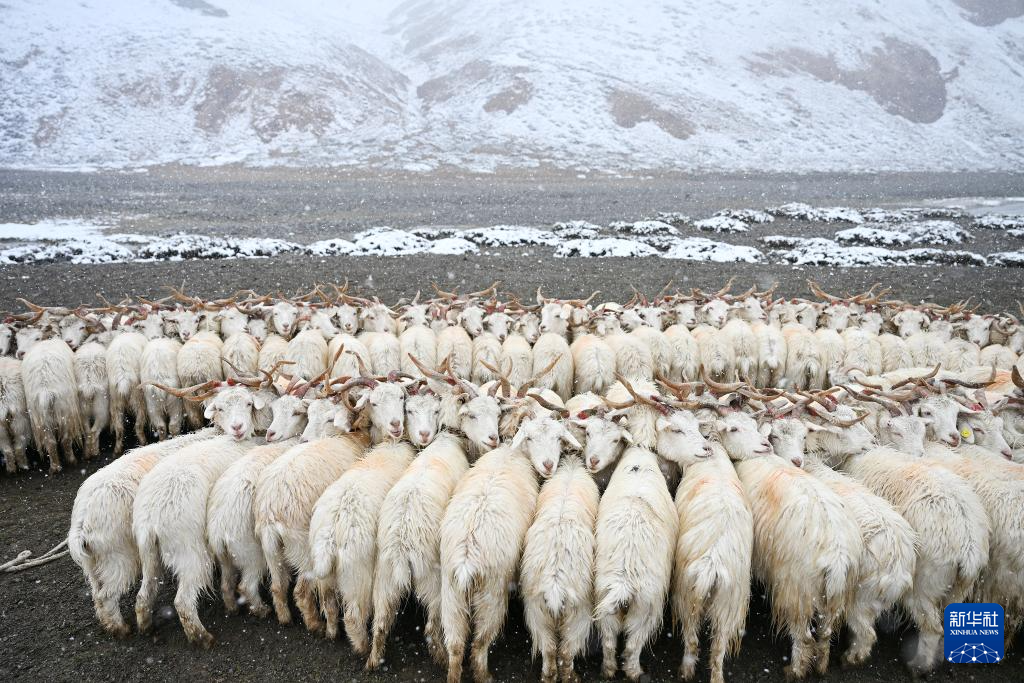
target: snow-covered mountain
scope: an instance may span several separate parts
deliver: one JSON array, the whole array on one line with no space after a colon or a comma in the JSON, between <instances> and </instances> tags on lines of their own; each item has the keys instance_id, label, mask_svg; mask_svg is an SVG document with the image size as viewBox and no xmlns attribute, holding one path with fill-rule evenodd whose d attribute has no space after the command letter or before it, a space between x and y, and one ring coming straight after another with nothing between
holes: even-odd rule
<instances>
[{"instance_id":1,"label":"snow-covered mountain","mask_svg":"<svg viewBox=\"0 0 1024 683\"><path fill-rule=\"evenodd\" d=\"M384 0L0 0L0 167L137 166L168 162L315 165L333 164L425 169L448 165L476 168L548 165L586 169L775 170L868 170L1021 169L1024 154L1024 0L878 0L749 2L742 0Z\"/></svg>"}]
</instances>

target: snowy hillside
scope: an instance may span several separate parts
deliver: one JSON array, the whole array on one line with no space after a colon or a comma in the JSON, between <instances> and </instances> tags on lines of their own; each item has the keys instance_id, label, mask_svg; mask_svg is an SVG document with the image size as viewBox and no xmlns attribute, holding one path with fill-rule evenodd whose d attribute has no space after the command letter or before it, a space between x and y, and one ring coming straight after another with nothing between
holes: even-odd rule
<instances>
[{"instance_id":1,"label":"snowy hillside","mask_svg":"<svg viewBox=\"0 0 1024 683\"><path fill-rule=\"evenodd\" d=\"M1024 158L1024 4L1018 0L782 1L552 0L349 0L81 0L4 0L0 5L0 167L117 167L161 163L338 164L420 169L449 165L477 168L547 165L587 169L858 170L1020 169Z\"/></svg>"}]
</instances>

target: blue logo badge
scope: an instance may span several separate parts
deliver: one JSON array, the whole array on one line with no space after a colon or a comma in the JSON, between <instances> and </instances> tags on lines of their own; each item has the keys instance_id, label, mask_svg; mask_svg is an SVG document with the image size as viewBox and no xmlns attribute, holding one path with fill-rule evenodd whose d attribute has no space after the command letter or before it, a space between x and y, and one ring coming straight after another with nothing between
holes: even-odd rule
<instances>
[{"instance_id":1,"label":"blue logo badge","mask_svg":"<svg viewBox=\"0 0 1024 683\"><path fill-rule=\"evenodd\" d=\"M1001 661L1004 655L1004 608L996 603L953 603L946 607L944 617L945 638L944 643L944 656L947 661L953 663L996 663Z\"/></svg>"}]
</instances>

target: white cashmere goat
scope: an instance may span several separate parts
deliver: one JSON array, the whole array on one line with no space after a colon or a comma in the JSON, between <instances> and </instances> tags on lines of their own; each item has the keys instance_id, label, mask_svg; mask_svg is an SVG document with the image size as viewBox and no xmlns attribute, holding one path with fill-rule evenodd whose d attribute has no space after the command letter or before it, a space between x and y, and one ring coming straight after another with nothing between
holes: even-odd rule
<instances>
[{"instance_id":1,"label":"white cashmere goat","mask_svg":"<svg viewBox=\"0 0 1024 683\"><path fill-rule=\"evenodd\" d=\"M18 468L28 470L27 449L31 436L31 427L27 412L26 398L21 370L22 361L6 357L0 357L0 451L4 458L6 472L13 473Z\"/></svg>"},{"instance_id":2,"label":"white cashmere goat","mask_svg":"<svg viewBox=\"0 0 1024 683\"><path fill-rule=\"evenodd\" d=\"M382 664L386 641L396 618L402 598L411 590L428 613L425 633L427 645L436 661L443 665L446 659L440 625L441 610L440 531L443 515L456 486L468 469L469 465L463 440L451 434L440 434L415 458L389 492L380 508L373 579L373 621L372 644L367 667L373 669Z\"/></svg>"},{"instance_id":3,"label":"white cashmere goat","mask_svg":"<svg viewBox=\"0 0 1024 683\"><path fill-rule=\"evenodd\" d=\"M362 454L366 444L364 434L320 439L294 446L263 469L257 484L254 505L255 526L271 576L271 588L274 606L279 623L287 624L292 621L287 599L290 574L294 571L298 576L295 591L295 601L309 630L318 632L323 626L316 608L314 591L317 587L311 577L312 561L309 545L309 524L313 508L323 491L349 468ZM322 596L328 619L337 622L337 610L333 597L333 586L320 586L328 592Z\"/></svg>"},{"instance_id":4,"label":"white cashmere goat","mask_svg":"<svg viewBox=\"0 0 1024 683\"><path fill-rule=\"evenodd\" d=\"M674 498L679 527L675 548L672 593L673 617L681 625L681 639L685 649L680 671L680 677L689 680L695 675L698 658L698 638L703 622L709 622L712 640L710 662L712 683L724 683L723 665L726 652L737 654L744 630L750 597L750 580L753 539L753 520L750 506L733 466L720 443L712 442L704 453L663 443L658 450L679 452L682 478ZM689 444L698 445L705 440L689 435Z\"/></svg>"},{"instance_id":5,"label":"white cashmere goat","mask_svg":"<svg viewBox=\"0 0 1024 683\"><path fill-rule=\"evenodd\" d=\"M377 523L381 507L388 492L414 457L415 451L407 442L389 443L376 446L325 489L313 508L309 526L309 543L313 577L321 584L333 587L341 604L346 632L353 649L358 655L365 655L368 649L367 620L371 618L374 565L377 553ZM329 620L326 626L327 638L336 638L337 624Z\"/></svg>"},{"instance_id":6,"label":"white cashmere goat","mask_svg":"<svg viewBox=\"0 0 1024 683\"><path fill-rule=\"evenodd\" d=\"M559 396L564 403L573 393L573 377L574 373L573 358L569 345L563 336L549 332L542 334L533 347L533 362L532 375L539 375L535 386L542 389L549 389ZM549 366L554 362L554 367L544 374L539 374Z\"/></svg>"},{"instance_id":7,"label":"white cashmere goat","mask_svg":"<svg viewBox=\"0 0 1024 683\"><path fill-rule=\"evenodd\" d=\"M545 482L540 491L533 521L526 535L521 563L520 582L525 621L532 639L534 657L539 653L542 658L541 681L574 681L574 659L584 651L591 627L596 520L600 496L596 485L576 455L566 455L556 472Z\"/></svg>"},{"instance_id":8,"label":"white cashmere goat","mask_svg":"<svg viewBox=\"0 0 1024 683\"><path fill-rule=\"evenodd\" d=\"M278 361L283 359L287 344L284 339L276 335L270 336L277 341L272 345L269 338L262 348L260 344L255 337L247 333L236 333L225 340L221 348L222 374L224 378L256 377L260 368L269 369ZM280 352L279 356L271 363L270 350L276 347ZM270 364L264 367L264 361Z\"/></svg>"},{"instance_id":9,"label":"white cashmere goat","mask_svg":"<svg viewBox=\"0 0 1024 683\"><path fill-rule=\"evenodd\" d=\"M222 359L222 349L224 345L220 338L212 332L199 332L191 336L181 347L176 358L176 370L181 386L194 386L212 380L223 380ZM192 429L198 429L203 423L203 410L201 404L185 401L184 410L188 425Z\"/></svg>"},{"instance_id":10,"label":"white cashmere goat","mask_svg":"<svg viewBox=\"0 0 1024 683\"><path fill-rule=\"evenodd\" d=\"M110 408L108 378L106 362L106 348L95 341L83 343L74 354L74 372L79 403L79 410L82 417L84 434L84 457L88 460L98 455L100 448L100 437L110 423Z\"/></svg>"},{"instance_id":11,"label":"white cashmere goat","mask_svg":"<svg viewBox=\"0 0 1024 683\"><path fill-rule=\"evenodd\" d=\"M201 593L212 588L214 564L206 536L206 512L210 491L219 477L231 464L251 450L253 442L228 436L220 436L183 447L174 456L158 463L142 481L134 502L132 528L142 564L142 580L136 602L136 619L140 633L148 633L152 626L152 613L158 590L162 564L172 572L179 583L174 604L187 638L206 649L213 645L213 637L201 623L198 613L198 600Z\"/></svg>"},{"instance_id":12,"label":"white cashmere goat","mask_svg":"<svg viewBox=\"0 0 1024 683\"><path fill-rule=\"evenodd\" d=\"M972 592L987 563L989 553L988 524L984 509L976 495L962 479L946 469L921 461L925 429L920 418L905 416L885 418L879 422L879 441L898 444L896 448L874 446L872 436L862 424L835 431L826 430L813 432L808 435L807 449L823 452L832 461L842 462L842 468L880 497L888 501L918 534L917 559L912 587L903 602L904 608L917 625L920 632L917 651L909 664L914 671L926 672L935 666L943 632L943 610L948 603L964 601ZM853 410L840 405L834 412L840 418L853 417Z\"/></svg>"},{"instance_id":13,"label":"white cashmere goat","mask_svg":"<svg viewBox=\"0 0 1024 683\"><path fill-rule=\"evenodd\" d=\"M437 349L437 341L436 334L428 327L421 325L413 325L406 328L399 337L400 347L400 368L402 372L415 376L421 376L421 372L410 359L410 355L419 360L425 367L433 369L438 366Z\"/></svg>"},{"instance_id":14,"label":"white cashmere goat","mask_svg":"<svg viewBox=\"0 0 1024 683\"><path fill-rule=\"evenodd\" d=\"M75 448L82 443L84 430L76 387L74 368L74 354L64 341L57 339L42 340L31 347L22 360L21 372L25 393L27 409L37 450L47 455L50 462L50 473L61 471L61 462L58 452L58 441L66 463L72 464L76 463Z\"/></svg>"},{"instance_id":15,"label":"white cashmere goat","mask_svg":"<svg viewBox=\"0 0 1024 683\"><path fill-rule=\"evenodd\" d=\"M595 600L594 618L599 628L603 652L602 676L612 678L618 669L616 655L619 634L625 633L623 669L630 680L637 680L643 673L639 660L641 651L656 634L662 621L664 605L669 589L678 523L677 514L654 451L631 446L622 456L600 501L596 529Z\"/></svg>"},{"instance_id":16,"label":"white cashmere goat","mask_svg":"<svg viewBox=\"0 0 1024 683\"><path fill-rule=\"evenodd\" d=\"M106 352L106 361L111 423L114 435L114 455L120 455L124 449L124 436L128 414L132 416L136 438L140 444L146 444L146 427L147 415L143 389L141 385L141 360L147 342L144 336L137 332L123 332L113 338Z\"/></svg>"},{"instance_id":17,"label":"white cashmere goat","mask_svg":"<svg viewBox=\"0 0 1024 683\"><path fill-rule=\"evenodd\" d=\"M140 570L139 552L132 531L132 513L137 491L142 480L158 462L179 452L184 446L207 440L219 433L215 428L208 428L159 443L134 449L100 469L85 480L77 492L72 510L68 540L69 555L82 569L89 583L97 618L104 630L118 637L126 637L130 630L120 611L119 601L137 582Z\"/></svg>"},{"instance_id":18,"label":"white cashmere goat","mask_svg":"<svg viewBox=\"0 0 1024 683\"><path fill-rule=\"evenodd\" d=\"M268 571L267 563L259 538L256 533L253 504L258 480L264 468L297 443L297 439L293 438L254 447L228 467L217 480L210 493L207 509L206 532L209 545L220 568L221 592L224 605L228 613L237 613L238 605L236 590L243 597L250 613L262 618L270 612L260 596L260 586Z\"/></svg>"},{"instance_id":19,"label":"white cashmere goat","mask_svg":"<svg viewBox=\"0 0 1024 683\"><path fill-rule=\"evenodd\" d=\"M176 340L161 338L148 341L141 358L140 373L147 412L147 422L160 440L180 434L182 426L183 410L183 400L152 385L159 384L176 389L181 386L177 373L176 357L182 345Z\"/></svg>"},{"instance_id":20,"label":"white cashmere goat","mask_svg":"<svg viewBox=\"0 0 1024 683\"><path fill-rule=\"evenodd\" d=\"M513 386L518 386L530 378L533 373L533 353L532 348L526 338L520 334L510 334L502 344L502 352L500 369L505 372ZM439 355L439 360L443 358Z\"/></svg>"},{"instance_id":21,"label":"white cashmere goat","mask_svg":"<svg viewBox=\"0 0 1024 683\"><path fill-rule=\"evenodd\" d=\"M820 675L827 670L832 637L839 626L857 578L864 545L859 529L838 495L821 482L774 453L771 444L760 434L756 422L748 415L735 411L716 421L716 429L729 456L736 462L736 469L752 507L754 523L754 573L771 592L773 620L777 628L786 630L792 640L792 655L785 672L796 679L805 676L813 660ZM817 626L812 637L812 624Z\"/></svg>"},{"instance_id":22,"label":"white cashmere goat","mask_svg":"<svg viewBox=\"0 0 1024 683\"><path fill-rule=\"evenodd\" d=\"M437 355L438 363L450 358L452 371L458 378L471 379L473 356L473 345L471 337L462 326L453 326L447 327L437 334Z\"/></svg>"},{"instance_id":23,"label":"white cashmere goat","mask_svg":"<svg viewBox=\"0 0 1024 683\"><path fill-rule=\"evenodd\" d=\"M869 656L877 638L875 623L881 614L906 598L912 583L916 560L916 534L911 526L883 499L870 492L865 486L849 476L835 471L822 462L822 454L814 450L804 451L808 430L838 430L842 428L825 423L820 425L794 418L772 420L770 440L777 453L784 458L803 459L803 468L824 483L840 497L859 526L864 546L859 579L847 608L846 620L851 632L851 642L843 657L847 665L862 665Z\"/></svg>"},{"instance_id":24,"label":"white cashmere goat","mask_svg":"<svg viewBox=\"0 0 1024 683\"><path fill-rule=\"evenodd\" d=\"M501 446L481 456L461 479L447 507L441 524L440 547L441 573L441 621L448 658L448 682L460 682L466 642L473 626L472 666L477 681L489 680L488 653L505 620L508 600L508 586L515 578L526 533L534 514L538 492L536 472L525 454L506 446Z\"/></svg>"},{"instance_id":25,"label":"white cashmere goat","mask_svg":"<svg viewBox=\"0 0 1024 683\"><path fill-rule=\"evenodd\" d=\"M292 363L288 368L288 373L303 380L308 381L319 376L327 370L328 356L328 344L318 330L305 330L300 332L288 342L288 346L283 358Z\"/></svg>"}]
</instances>

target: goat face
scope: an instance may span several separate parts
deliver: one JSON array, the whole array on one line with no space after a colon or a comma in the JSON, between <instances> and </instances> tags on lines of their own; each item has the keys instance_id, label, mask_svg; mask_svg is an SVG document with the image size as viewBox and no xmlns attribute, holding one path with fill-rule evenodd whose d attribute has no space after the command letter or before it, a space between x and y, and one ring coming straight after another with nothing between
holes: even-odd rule
<instances>
[{"instance_id":1,"label":"goat face","mask_svg":"<svg viewBox=\"0 0 1024 683\"><path fill-rule=\"evenodd\" d=\"M381 434L387 435L391 440L397 440L402 437L404 430L404 407L405 391L401 384L389 382L378 382L371 388L363 392L355 406L357 410L367 410L371 425Z\"/></svg>"},{"instance_id":2,"label":"goat face","mask_svg":"<svg viewBox=\"0 0 1024 683\"><path fill-rule=\"evenodd\" d=\"M993 321L992 316L972 315L965 320L959 321L955 327L963 331L967 340L983 348L989 344L991 336L991 332Z\"/></svg>"},{"instance_id":3,"label":"goat face","mask_svg":"<svg viewBox=\"0 0 1024 683\"><path fill-rule=\"evenodd\" d=\"M928 329L929 325L929 319L927 315L919 310L909 309L898 312L894 315L892 321L896 328L899 336L906 339L913 335Z\"/></svg>"},{"instance_id":4,"label":"goat face","mask_svg":"<svg viewBox=\"0 0 1024 683\"><path fill-rule=\"evenodd\" d=\"M540 333L540 320L538 316L531 312L522 312L519 316L514 325L515 331L520 334L532 345L539 339Z\"/></svg>"},{"instance_id":5,"label":"goat face","mask_svg":"<svg viewBox=\"0 0 1024 683\"><path fill-rule=\"evenodd\" d=\"M416 446L425 446L432 442L437 434L441 404L438 396L432 391L424 391L405 398L405 420L408 438Z\"/></svg>"},{"instance_id":6,"label":"goat face","mask_svg":"<svg viewBox=\"0 0 1024 683\"><path fill-rule=\"evenodd\" d=\"M863 331L876 336L880 334L884 321L882 315L876 311L868 311L860 315L859 326Z\"/></svg>"},{"instance_id":7,"label":"goat face","mask_svg":"<svg viewBox=\"0 0 1024 683\"><path fill-rule=\"evenodd\" d=\"M802 467L804 460L804 449L807 435L811 428L817 429L821 428L813 423L806 423L796 417L786 417L769 421L762 424L761 431L767 433L770 442L775 452L778 456L791 462L798 467Z\"/></svg>"},{"instance_id":8,"label":"goat face","mask_svg":"<svg viewBox=\"0 0 1024 683\"><path fill-rule=\"evenodd\" d=\"M428 327L427 304L410 304L405 309L399 319L407 328L415 326ZM346 333L353 334L353 332L346 330ZM356 328L353 324L353 330Z\"/></svg>"},{"instance_id":9,"label":"goat face","mask_svg":"<svg viewBox=\"0 0 1024 683\"><path fill-rule=\"evenodd\" d=\"M697 324L697 308L696 303L692 302L684 302L676 305L673 309L676 324L683 325L692 330Z\"/></svg>"},{"instance_id":10,"label":"goat face","mask_svg":"<svg viewBox=\"0 0 1024 683\"><path fill-rule=\"evenodd\" d=\"M344 334L355 335L359 328L359 310L351 305L345 304L338 307L336 315L339 327Z\"/></svg>"},{"instance_id":11,"label":"goat face","mask_svg":"<svg viewBox=\"0 0 1024 683\"><path fill-rule=\"evenodd\" d=\"M391 332L391 311L383 304L379 303L375 303L367 306L360 311L359 315L363 330L370 332Z\"/></svg>"},{"instance_id":12,"label":"goat face","mask_svg":"<svg viewBox=\"0 0 1024 683\"><path fill-rule=\"evenodd\" d=\"M690 465L711 456L713 452L710 445L701 432L698 418L689 411L674 410L667 415L658 417L655 424L657 433L656 450L661 457L683 466Z\"/></svg>"},{"instance_id":13,"label":"goat face","mask_svg":"<svg viewBox=\"0 0 1024 683\"><path fill-rule=\"evenodd\" d=\"M467 304L465 308L457 314L457 322L464 328L471 338L475 338L482 334L484 330L484 310L479 306L472 304Z\"/></svg>"},{"instance_id":14,"label":"goat face","mask_svg":"<svg viewBox=\"0 0 1024 683\"><path fill-rule=\"evenodd\" d=\"M973 414L969 413L961 415L961 435L964 442L976 445L998 453L1008 460L1013 460L1013 452L1004 435L1004 421L1002 417L995 415L987 410Z\"/></svg>"},{"instance_id":15,"label":"goat face","mask_svg":"<svg viewBox=\"0 0 1024 683\"><path fill-rule=\"evenodd\" d=\"M627 419L625 415L608 418L594 415L584 420L574 418L573 423L582 428L586 434L584 453L584 461L587 468L591 473L598 473L616 461L627 447L634 443L633 437L625 426Z\"/></svg>"},{"instance_id":16,"label":"goat face","mask_svg":"<svg viewBox=\"0 0 1024 683\"><path fill-rule=\"evenodd\" d=\"M918 402L914 409L915 415L922 419L927 428L926 437L941 442L952 447L958 446L960 442L960 434L957 422L959 414L971 414L979 412L966 407L959 403L951 397L939 395L926 397Z\"/></svg>"},{"instance_id":17,"label":"goat face","mask_svg":"<svg viewBox=\"0 0 1024 683\"><path fill-rule=\"evenodd\" d=\"M728 317L729 309L729 304L720 299L714 299L703 305L700 309L701 315L703 322L719 330L725 323Z\"/></svg>"},{"instance_id":18,"label":"goat face","mask_svg":"<svg viewBox=\"0 0 1024 683\"><path fill-rule=\"evenodd\" d=\"M496 398L483 394L467 400L458 410L458 417L461 430L466 436L469 442L480 452L487 452L499 446L499 423L501 408Z\"/></svg>"},{"instance_id":19,"label":"goat face","mask_svg":"<svg viewBox=\"0 0 1024 683\"><path fill-rule=\"evenodd\" d=\"M290 339L297 326L299 315L299 308L294 304L287 301L279 301L270 308L269 316L275 331L281 336L286 339Z\"/></svg>"},{"instance_id":20,"label":"goat face","mask_svg":"<svg viewBox=\"0 0 1024 683\"><path fill-rule=\"evenodd\" d=\"M214 316L220 326L220 331L222 338L226 339L236 334L246 332L249 319L247 315L240 310L234 307L219 310Z\"/></svg>"},{"instance_id":21,"label":"goat face","mask_svg":"<svg viewBox=\"0 0 1024 683\"><path fill-rule=\"evenodd\" d=\"M485 321L486 329L500 341L504 342L509 333L513 320L509 315L502 311L494 311L486 316Z\"/></svg>"},{"instance_id":22,"label":"goat face","mask_svg":"<svg viewBox=\"0 0 1024 683\"><path fill-rule=\"evenodd\" d=\"M663 319L665 312L662 308L655 306L645 306L636 310L644 324L659 331L663 329Z\"/></svg>"},{"instance_id":23,"label":"goat face","mask_svg":"<svg viewBox=\"0 0 1024 683\"><path fill-rule=\"evenodd\" d=\"M572 312L572 306L568 304L562 304L555 302L550 302L543 305L541 312L541 318L539 328L540 333L551 333L563 336L567 336L569 320Z\"/></svg>"},{"instance_id":24,"label":"goat face","mask_svg":"<svg viewBox=\"0 0 1024 683\"><path fill-rule=\"evenodd\" d=\"M524 420L512 440L511 447L524 453L530 460L536 471L544 478L550 477L556 470L560 457L562 443L579 450L581 446L569 432L563 422L550 416L542 416Z\"/></svg>"},{"instance_id":25,"label":"goat face","mask_svg":"<svg viewBox=\"0 0 1024 683\"><path fill-rule=\"evenodd\" d=\"M189 340L199 331L201 323L205 321L206 315L205 311L177 310L170 313L165 317L165 321L170 322L180 340L184 342Z\"/></svg>"},{"instance_id":26,"label":"goat face","mask_svg":"<svg viewBox=\"0 0 1024 683\"><path fill-rule=\"evenodd\" d=\"M16 358L23 359L26 353L38 342L42 339L43 333L41 329L37 327L26 327L20 329L15 333L16 353Z\"/></svg>"},{"instance_id":27,"label":"goat face","mask_svg":"<svg viewBox=\"0 0 1024 683\"><path fill-rule=\"evenodd\" d=\"M88 334L87 324L85 320L76 316L72 315L66 317L61 320L59 326L62 340L73 350L78 349L84 342Z\"/></svg>"},{"instance_id":28,"label":"goat face","mask_svg":"<svg viewBox=\"0 0 1024 683\"><path fill-rule=\"evenodd\" d=\"M246 387L235 386L221 389L209 400L204 412L205 419L210 420L226 434L239 441L251 438L257 426L257 412L268 408L267 396L261 392L254 392Z\"/></svg>"},{"instance_id":29,"label":"goat face","mask_svg":"<svg viewBox=\"0 0 1024 683\"><path fill-rule=\"evenodd\" d=\"M770 442L761 432L756 421L750 416L737 411L729 413L715 421L714 428L731 459L736 460L746 460L770 455L774 452Z\"/></svg>"},{"instance_id":30,"label":"goat face","mask_svg":"<svg viewBox=\"0 0 1024 683\"><path fill-rule=\"evenodd\" d=\"M300 435L304 430L307 424L307 411L310 401L296 396L286 394L277 398L271 405L272 421L266 432L266 442L272 443L286 440Z\"/></svg>"}]
</instances>

